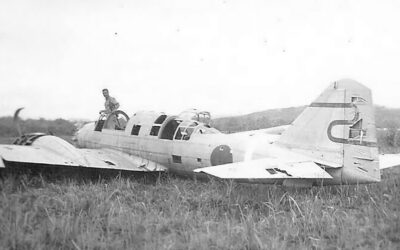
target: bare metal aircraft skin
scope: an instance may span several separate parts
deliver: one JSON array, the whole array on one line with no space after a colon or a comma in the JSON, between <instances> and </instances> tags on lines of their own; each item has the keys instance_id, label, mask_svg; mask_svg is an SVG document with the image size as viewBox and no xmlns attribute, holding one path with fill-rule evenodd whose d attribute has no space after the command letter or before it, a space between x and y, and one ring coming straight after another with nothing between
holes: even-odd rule
<instances>
[{"instance_id":1,"label":"bare metal aircraft skin","mask_svg":"<svg viewBox=\"0 0 400 250\"><path fill-rule=\"evenodd\" d=\"M286 186L305 187L317 185L372 183L380 181L380 169L400 165L400 155L379 156L378 152L373 105L370 90L361 84L352 80L342 80L333 83L313 102L307 107L291 125L259 130L227 134L222 133L208 125L210 116L208 112L189 111L177 116L168 116L160 112L138 112L129 118L123 111L116 111L110 115L102 115L97 122L87 124L76 133L76 143L79 149L57 137L39 134L24 135L13 145L0 145L0 167L5 167L8 162L38 163L48 165L73 166L147 172L162 171L166 170L179 173L203 173L223 179L233 179L240 182L250 182L274 184L282 184Z\"/></svg>"}]
</instances>

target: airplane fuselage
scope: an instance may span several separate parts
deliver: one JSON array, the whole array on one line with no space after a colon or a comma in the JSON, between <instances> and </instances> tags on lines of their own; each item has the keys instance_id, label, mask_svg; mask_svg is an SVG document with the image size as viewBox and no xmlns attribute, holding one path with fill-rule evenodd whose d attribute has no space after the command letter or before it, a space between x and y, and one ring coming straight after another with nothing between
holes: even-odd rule
<instances>
[{"instance_id":1,"label":"airplane fuselage","mask_svg":"<svg viewBox=\"0 0 400 250\"><path fill-rule=\"evenodd\" d=\"M273 143L278 136L275 135L264 134L260 136L254 136L247 134L225 134L221 133L209 134L192 134L190 140L176 140L162 139L152 136L134 136L123 131L104 129L100 132L93 130L95 124L91 124L80 131L77 136L78 146L85 148L108 148L120 151L157 162L170 168L171 169L190 172L195 169L205 167L266 157L268 157L271 149L276 147Z\"/></svg>"},{"instance_id":2,"label":"airplane fuselage","mask_svg":"<svg viewBox=\"0 0 400 250\"><path fill-rule=\"evenodd\" d=\"M158 163L168 168L170 172L181 174L190 175L194 175L194 169L220 165L236 162L250 161L255 159L270 158L289 158L293 160L307 160L304 156L281 146L275 144L284 128L279 128L270 132L262 130L228 134L221 133L215 129L206 127L199 123L196 127L188 140L176 139L178 131L175 131L172 139L162 139L161 136L152 136L148 133L138 133L138 135L132 135L132 129L135 125L135 117L132 117L124 130L108 129L104 128L100 131L95 131L96 123L90 123L85 126L78 132L76 137L78 146L84 148L107 148L119 151ZM340 170L332 168L329 172L334 178L331 180L323 180L327 184L337 184L341 183L341 179ZM262 183L280 183L275 180L269 180L263 179ZM141 123L142 129L146 132L146 125ZM247 180L250 182L260 182L260 180ZM152 124L148 124L147 127L151 127Z\"/></svg>"}]
</instances>

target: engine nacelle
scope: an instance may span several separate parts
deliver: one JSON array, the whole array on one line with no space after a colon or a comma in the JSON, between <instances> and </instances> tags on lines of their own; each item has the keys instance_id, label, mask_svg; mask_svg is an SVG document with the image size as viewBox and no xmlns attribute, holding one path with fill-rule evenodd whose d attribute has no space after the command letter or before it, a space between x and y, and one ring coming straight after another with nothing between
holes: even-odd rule
<instances>
[{"instance_id":1,"label":"engine nacelle","mask_svg":"<svg viewBox=\"0 0 400 250\"><path fill-rule=\"evenodd\" d=\"M31 146L35 146L46 149L53 152L56 156L51 157L58 157L58 156L63 158L66 164L72 162L82 166L87 164L86 160L83 154L76 148L71 144L63 139L55 136L49 135L43 135L36 138L32 141Z\"/></svg>"}]
</instances>

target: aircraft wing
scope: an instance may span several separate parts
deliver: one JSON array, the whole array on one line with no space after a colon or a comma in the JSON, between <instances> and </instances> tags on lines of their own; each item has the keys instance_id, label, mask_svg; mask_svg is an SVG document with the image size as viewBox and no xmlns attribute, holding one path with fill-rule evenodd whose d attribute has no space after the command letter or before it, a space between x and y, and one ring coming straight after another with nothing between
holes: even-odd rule
<instances>
[{"instance_id":1,"label":"aircraft wing","mask_svg":"<svg viewBox=\"0 0 400 250\"><path fill-rule=\"evenodd\" d=\"M384 169L393 167L397 167L400 166L400 154L382 154L384 155L379 155L380 169Z\"/></svg>"},{"instance_id":2,"label":"aircraft wing","mask_svg":"<svg viewBox=\"0 0 400 250\"><path fill-rule=\"evenodd\" d=\"M36 164L52 166L51 165L70 167L74 167L108 169L145 172L154 171L165 171L167 168L162 165L156 163L142 158L117 151L109 149L79 149L57 137L48 138L42 137L43 139L39 146L34 144L29 146L15 145L0 145L0 168L6 167L8 162L13 163Z\"/></svg>"},{"instance_id":3,"label":"aircraft wing","mask_svg":"<svg viewBox=\"0 0 400 250\"><path fill-rule=\"evenodd\" d=\"M221 178L226 179L251 179L255 180L268 179L331 179L333 178L325 171L312 161L292 162L285 162L270 158L265 158L254 160L234 163L202 168L194 170L196 172L201 172Z\"/></svg>"}]
</instances>

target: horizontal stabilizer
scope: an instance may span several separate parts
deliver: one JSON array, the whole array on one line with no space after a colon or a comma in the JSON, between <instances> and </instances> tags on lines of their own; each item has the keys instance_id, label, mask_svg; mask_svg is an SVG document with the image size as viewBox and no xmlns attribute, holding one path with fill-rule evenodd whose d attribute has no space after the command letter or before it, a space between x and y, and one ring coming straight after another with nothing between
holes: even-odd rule
<instances>
[{"instance_id":1,"label":"horizontal stabilizer","mask_svg":"<svg viewBox=\"0 0 400 250\"><path fill-rule=\"evenodd\" d=\"M385 154L379 156L379 160L380 164L379 165L380 169L384 169L389 168L396 167L400 166L400 154Z\"/></svg>"},{"instance_id":2,"label":"horizontal stabilizer","mask_svg":"<svg viewBox=\"0 0 400 250\"><path fill-rule=\"evenodd\" d=\"M325 171L312 161L294 162L284 162L269 158L268 158L254 160L234 163L202 168L194 170L196 172L201 172L221 178L226 179L331 179L332 177Z\"/></svg>"},{"instance_id":3,"label":"horizontal stabilizer","mask_svg":"<svg viewBox=\"0 0 400 250\"><path fill-rule=\"evenodd\" d=\"M79 149L57 137L51 136L45 136L40 138L41 142L30 146L14 145L0 145L0 167L7 165L7 162L30 164L52 165L63 166L95 168L145 172L152 171L165 171L166 167L151 161L135 156L109 149Z\"/></svg>"}]
</instances>

